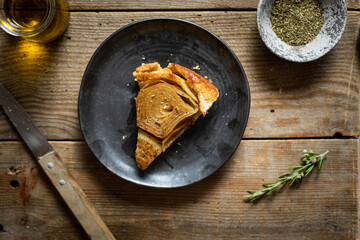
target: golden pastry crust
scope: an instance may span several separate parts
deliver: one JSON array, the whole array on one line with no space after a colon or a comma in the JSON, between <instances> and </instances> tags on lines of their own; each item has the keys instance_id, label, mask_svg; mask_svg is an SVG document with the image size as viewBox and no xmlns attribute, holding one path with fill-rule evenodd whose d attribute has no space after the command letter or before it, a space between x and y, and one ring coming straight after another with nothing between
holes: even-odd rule
<instances>
[{"instance_id":1,"label":"golden pastry crust","mask_svg":"<svg viewBox=\"0 0 360 240\"><path fill-rule=\"evenodd\" d=\"M186 83L195 91L199 100L199 108L203 115L205 115L212 105L217 99L219 95L218 89L208 80L204 78L198 74L189 69L184 67L177 64L169 63L168 67L173 73L181 76L186 79Z\"/></svg>"},{"instance_id":2,"label":"golden pastry crust","mask_svg":"<svg viewBox=\"0 0 360 240\"><path fill-rule=\"evenodd\" d=\"M133 75L136 79L137 78L139 73L147 72L151 72L160 70L161 68L159 64L160 63L155 62L153 63L151 63L145 64L137 68L136 69L134 73L133 71Z\"/></svg>"}]
</instances>

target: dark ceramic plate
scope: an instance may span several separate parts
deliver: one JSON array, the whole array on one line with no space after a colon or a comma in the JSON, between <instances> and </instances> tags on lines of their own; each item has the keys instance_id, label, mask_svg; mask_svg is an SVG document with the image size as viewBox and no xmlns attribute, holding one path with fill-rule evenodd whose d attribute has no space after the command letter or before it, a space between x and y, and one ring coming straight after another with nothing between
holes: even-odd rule
<instances>
[{"instance_id":1,"label":"dark ceramic plate","mask_svg":"<svg viewBox=\"0 0 360 240\"><path fill-rule=\"evenodd\" d=\"M212 174L228 161L240 142L246 126L250 107L250 95L248 83L243 69L238 59L229 47L215 35L202 27L183 20L163 18L142 20L126 26L116 32L104 41L96 51L90 61L83 76L79 97L79 119L82 132L87 143L94 154L109 170L121 177L135 183L148 186L167 188L184 186L201 180ZM211 79L220 92L218 99L205 117L200 117L195 124L186 131L177 142L161 155L144 171L138 169L134 158L137 136L135 103L134 99L137 95L138 87L132 76L132 72L143 63L159 62L163 68L170 62L176 63L191 69L199 64L200 69L198 73Z\"/></svg>"}]
</instances>

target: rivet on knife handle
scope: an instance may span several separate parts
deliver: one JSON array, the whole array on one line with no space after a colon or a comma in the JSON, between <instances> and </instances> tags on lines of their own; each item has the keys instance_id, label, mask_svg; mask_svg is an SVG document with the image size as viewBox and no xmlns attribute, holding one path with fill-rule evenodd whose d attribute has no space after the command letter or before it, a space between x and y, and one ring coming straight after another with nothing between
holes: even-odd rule
<instances>
[{"instance_id":1,"label":"rivet on knife handle","mask_svg":"<svg viewBox=\"0 0 360 240\"><path fill-rule=\"evenodd\" d=\"M74 214L87 233L91 239L96 240L114 240L114 237L108 228L97 213L95 209L86 196L78 184L77 184L68 170L64 165L59 155L55 152L51 152L42 157L39 158L39 163L60 194Z\"/></svg>"}]
</instances>

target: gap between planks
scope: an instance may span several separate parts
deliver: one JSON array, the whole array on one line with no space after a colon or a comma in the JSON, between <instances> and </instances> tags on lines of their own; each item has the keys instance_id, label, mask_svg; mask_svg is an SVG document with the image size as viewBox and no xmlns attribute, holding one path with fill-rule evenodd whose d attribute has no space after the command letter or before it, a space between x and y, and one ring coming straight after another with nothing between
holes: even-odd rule
<instances>
[{"instance_id":1,"label":"gap between planks","mask_svg":"<svg viewBox=\"0 0 360 240\"><path fill-rule=\"evenodd\" d=\"M162 8L158 9L70 9L69 12L97 12L95 13L104 12L202 12L251 12L255 12L258 10L255 8L251 9L250 7L249 9L243 8L227 8L209 9L205 8L193 9L169 9ZM360 9L350 8L348 8L347 10L348 14L350 12L360 12Z\"/></svg>"},{"instance_id":2,"label":"gap between planks","mask_svg":"<svg viewBox=\"0 0 360 240\"><path fill-rule=\"evenodd\" d=\"M326 137L300 137L272 138L243 138L240 140L245 141L262 141L266 140L273 141L280 141L287 140L291 141L296 140L342 140L355 139L359 139L360 137L356 136L357 137L350 136L332 137L328 137L324 136ZM85 140L83 139L47 139L48 142L75 142L85 142ZM21 142L24 140L20 139L0 139L0 143L13 142Z\"/></svg>"}]
</instances>

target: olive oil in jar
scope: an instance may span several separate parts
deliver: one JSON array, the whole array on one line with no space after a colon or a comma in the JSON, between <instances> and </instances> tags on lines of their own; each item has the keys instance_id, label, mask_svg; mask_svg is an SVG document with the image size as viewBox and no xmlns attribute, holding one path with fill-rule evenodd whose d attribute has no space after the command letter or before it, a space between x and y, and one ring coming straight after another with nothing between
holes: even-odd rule
<instances>
[{"instance_id":1,"label":"olive oil in jar","mask_svg":"<svg viewBox=\"0 0 360 240\"><path fill-rule=\"evenodd\" d=\"M16 36L20 36L32 41L41 42L48 42L55 39L64 33L68 25L69 19L68 4L66 0L0 0L0 6L2 5L0 13L1 27L7 32Z\"/></svg>"}]
</instances>

